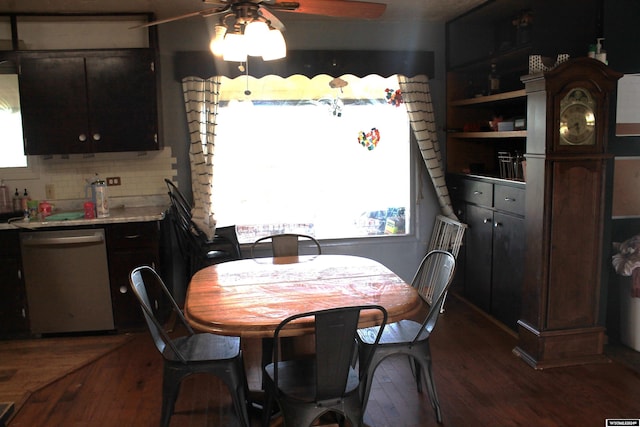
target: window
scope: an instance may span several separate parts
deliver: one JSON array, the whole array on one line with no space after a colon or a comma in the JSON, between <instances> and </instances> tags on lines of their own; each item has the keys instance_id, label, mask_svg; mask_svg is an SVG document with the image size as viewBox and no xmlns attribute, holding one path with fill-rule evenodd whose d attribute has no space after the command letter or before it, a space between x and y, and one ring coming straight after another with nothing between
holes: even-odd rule
<instances>
[{"instance_id":1,"label":"window","mask_svg":"<svg viewBox=\"0 0 640 427\"><path fill-rule=\"evenodd\" d=\"M18 85L18 76L15 74L0 74L0 129L2 129L2 138L0 162L0 168L27 167L27 159L24 154L23 147L22 124L21 120Z\"/></svg>"},{"instance_id":2,"label":"window","mask_svg":"<svg viewBox=\"0 0 640 427\"><path fill-rule=\"evenodd\" d=\"M240 242L251 242L263 235L281 232L300 232L324 239L408 233L410 210L410 129L406 110L402 104L398 108L387 101L386 89L398 87L397 78L341 76L340 81L324 75L309 79L303 76L279 77L222 79L215 140L213 190L213 209L219 225L237 224ZM338 88L341 81L348 85Z\"/></svg>"}]
</instances>

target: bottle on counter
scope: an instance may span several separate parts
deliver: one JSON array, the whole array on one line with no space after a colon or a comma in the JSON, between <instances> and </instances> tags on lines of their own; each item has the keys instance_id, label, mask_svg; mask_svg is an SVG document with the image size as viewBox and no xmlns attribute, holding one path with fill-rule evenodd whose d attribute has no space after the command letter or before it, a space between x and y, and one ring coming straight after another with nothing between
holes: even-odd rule
<instances>
[{"instance_id":1,"label":"bottle on counter","mask_svg":"<svg viewBox=\"0 0 640 427\"><path fill-rule=\"evenodd\" d=\"M488 76L488 95L497 94L500 90L500 78L497 71L497 67L495 63L492 63L490 72Z\"/></svg>"},{"instance_id":2,"label":"bottle on counter","mask_svg":"<svg viewBox=\"0 0 640 427\"><path fill-rule=\"evenodd\" d=\"M95 179L91 185L92 193L92 200L95 206L96 212L96 218L102 218L109 217L109 210L107 192L107 186L105 181L96 175Z\"/></svg>"},{"instance_id":3,"label":"bottle on counter","mask_svg":"<svg viewBox=\"0 0 640 427\"><path fill-rule=\"evenodd\" d=\"M21 198L21 209L20 207L21 212L25 213L26 212L28 217L28 203L30 199L27 189L24 189L23 195Z\"/></svg>"},{"instance_id":4,"label":"bottle on counter","mask_svg":"<svg viewBox=\"0 0 640 427\"><path fill-rule=\"evenodd\" d=\"M83 206L84 208L84 218L87 219L91 219L95 218L96 213L95 210L95 206L94 202L90 201L86 201Z\"/></svg>"},{"instance_id":5,"label":"bottle on counter","mask_svg":"<svg viewBox=\"0 0 640 427\"><path fill-rule=\"evenodd\" d=\"M0 212L5 213L12 212L13 207L12 202L11 194L9 188L4 184L4 180L0 179Z\"/></svg>"},{"instance_id":6,"label":"bottle on counter","mask_svg":"<svg viewBox=\"0 0 640 427\"><path fill-rule=\"evenodd\" d=\"M16 187L15 192L13 198L13 212L20 212L21 210L21 200L20 195L17 188Z\"/></svg>"}]
</instances>

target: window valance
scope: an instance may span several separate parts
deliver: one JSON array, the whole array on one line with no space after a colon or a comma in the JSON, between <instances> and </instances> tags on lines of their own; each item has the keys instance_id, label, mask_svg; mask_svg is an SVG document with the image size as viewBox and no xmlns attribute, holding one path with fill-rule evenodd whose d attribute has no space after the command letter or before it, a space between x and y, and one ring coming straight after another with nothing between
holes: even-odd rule
<instances>
[{"instance_id":1,"label":"window valance","mask_svg":"<svg viewBox=\"0 0 640 427\"><path fill-rule=\"evenodd\" d=\"M336 76L347 74L351 74L362 77L371 74L376 74L386 77L396 74L400 74L410 77L421 74L426 75L430 78L434 78L434 53L430 51L391 51L315 50L292 50L287 53L287 57L281 60L265 62L258 58L249 58L248 74L258 78L267 75L278 75L282 77L287 77L296 74L301 74L310 77L321 74ZM209 51L184 51L175 53L175 79L180 82L184 77L191 76L206 78L216 75L220 75L232 78L245 74L239 68L237 62L226 62L216 58Z\"/></svg>"}]
</instances>

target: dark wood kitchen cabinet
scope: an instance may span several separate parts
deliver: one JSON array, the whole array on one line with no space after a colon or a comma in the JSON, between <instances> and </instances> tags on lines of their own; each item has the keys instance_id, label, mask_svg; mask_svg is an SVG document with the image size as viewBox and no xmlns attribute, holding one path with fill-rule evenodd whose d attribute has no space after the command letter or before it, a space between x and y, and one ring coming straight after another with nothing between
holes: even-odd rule
<instances>
[{"instance_id":1,"label":"dark wood kitchen cabinet","mask_svg":"<svg viewBox=\"0 0 640 427\"><path fill-rule=\"evenodd\" d=\"M36 155L159 150L158 133L155 57L153 49L132 49L130 50L32 53L28 52L20 54L19 78L21 110L23 123L25 154Z\"/></svg>"},{"instance_id":2,"label":"dark wood kitchen cabinet","mask_svg":"<svg viewBox=\"0 0 640 427\"><path fill-rule=\"evenodd\" d=\"M456 291L462 293L466 299L510 328L516 330L521 306L522 275L525 245L524 240L524 201L525 193L524 184L510 181L450 174L449 179L450 191L457 214L468 226L465 236L464 249L465 253L464 262L457 267L464 270L464 286L460 286Z\"/></svg>"},{"instance_id":3,"label":"dark wood kitchen cabinet","mask_svg":"<svg viewBox=\"0 0 640 427\"><path fill-rule=\"evenodd\" d=\"M0 266L0 337L13 337L17 336L28 335L29 331L29 324L28 320L26 294L22 271L22 267L19 238L17 230L9 230L0 232Z\"/></svg>"},{"instance_id":4,"label":"dark wood kitchen cabinet","mask_svg":"<svg viewBox=\"0 0 640 427\"><path fill-rule=\"evenodd\" d=\"M137 266L146 265L158 268L160 253L159 245L160 239L160 222L151 222L139 222L116 224L110 225L107 229L107 249L109 261L109 271L112 301L114 314L114 323L117 330L125 330L138 328L145 324L138 301L130 289L129 278L130 271Z\"/></svg>"}]
</instances>

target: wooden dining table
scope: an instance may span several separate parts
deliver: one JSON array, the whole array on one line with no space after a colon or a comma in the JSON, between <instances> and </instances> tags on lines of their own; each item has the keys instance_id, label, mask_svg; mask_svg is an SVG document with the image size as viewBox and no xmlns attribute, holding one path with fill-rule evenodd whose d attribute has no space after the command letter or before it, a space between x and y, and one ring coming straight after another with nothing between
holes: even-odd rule
<instances>
[{"instance_id":1,"label":"wooden dining table","mask_svg":"<svg viewBox=\"0 0 640 427\"><path fill-rule=\"evenodd\" d=\"M417 291L385 266L374 260L362 257L346 255L316 255L287 257L243 259L208 266L195 273L190 282L185 302L185 317L194 329L223 335L247 338L270 338L278 324L288 316L302 312L346 306L375 304L383 306L388 311L388 323L408 318L419 312L424 305ZM286 335L294 336L311 333L313 325L301 321L293 329L287 329ZM361 326L369 326L379 323L379 313L364 311L361 317Z\"/></svg>"}]
</instances>

